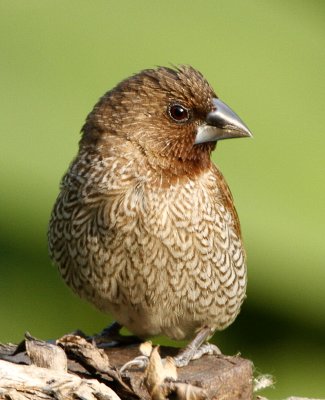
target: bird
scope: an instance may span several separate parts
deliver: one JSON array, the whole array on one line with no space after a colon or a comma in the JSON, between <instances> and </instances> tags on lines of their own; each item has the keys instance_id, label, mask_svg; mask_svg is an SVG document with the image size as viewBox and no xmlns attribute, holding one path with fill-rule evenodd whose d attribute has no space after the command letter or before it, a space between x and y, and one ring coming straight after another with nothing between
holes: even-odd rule
<instances>
[{"instance_id":1,"label":"bird","mask_svg":"<svg viewBox=\"0 0 325 400\"><path fill-rule=\"evenodd\" d=\"M78 152L61 181L60 191L52 211L48 232L49 254L66 283L76 294L116 320L115 329L123 327L143 339L160 335L176 340L189 340L188 344L176 358L176 366L186 365L204 347L215 332L227 328L235 319L246 296L247 277L246 256L238 217L231 192L221 172L211 159L211 154L220 140L253 136L250 130L233 110L219 99L212 87L200 72L190 65L146 69L123 80L101 97L87 117L82 129Z\"/></svg>"}]
</instances>

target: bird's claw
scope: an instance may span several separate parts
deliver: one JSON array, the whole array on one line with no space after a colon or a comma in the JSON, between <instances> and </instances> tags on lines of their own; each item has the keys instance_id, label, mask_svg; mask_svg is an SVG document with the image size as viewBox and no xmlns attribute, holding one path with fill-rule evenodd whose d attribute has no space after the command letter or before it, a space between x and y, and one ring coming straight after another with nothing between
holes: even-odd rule
<instances>
[{"instance_id":1,"label":"bird's claw","mask_svg":"<svg viewBox=\"0 0 325 400\"><path fill-rule=\"evenodd\" d=\"M207 342L200 346L192 357L191 360L195 360L200 358L204 355L220 355L222 354L219 348L215 345Z\"/></svg>"},{"instance_id":2,"label":"bird's claw","mask_svg":"<svg viewBox=\"0 0 325 400\"><path fill-rule=\"evenodd\" d=\"M188 365L190 361L199 359L204 355L218 355L222 354L219 348L215 345L207 342L207 343L202 344L199 348L192 352L184 352L179 354L178 356L174 357L174 360L176 367L180 368Z\"/></svg>"},{"instance_id":3,"label":"bird's claw","mask_svg":"<svg viewBox=\"0 0 325 400\"><path fill-rule=\"evenodd\" d=\"M120 373L121 373L134 367L136 367L140 369L143 369L147 367L149 360L149 359L147 356L143 355L141 355L126 363L120 368Z\"/></svg>"}]
</instances>

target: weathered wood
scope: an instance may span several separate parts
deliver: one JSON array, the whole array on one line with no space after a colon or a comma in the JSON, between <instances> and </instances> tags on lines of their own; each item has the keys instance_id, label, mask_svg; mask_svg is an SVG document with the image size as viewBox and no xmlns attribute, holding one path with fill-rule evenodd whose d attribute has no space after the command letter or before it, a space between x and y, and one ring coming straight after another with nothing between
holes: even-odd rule
<instances>
[{"instance_id":1,"label":"weathered wood","mask_svg":"<svg viewBox=\"0 0 325 400\"><path fill-rule=\"evenodd\" d=\"M100 400L120 400L116 393L106 385L95 379L85 379L73 374L30 365L29 366L16 364L6 361L0 359L0 399L11 400L46 400L50 399L65 400L69 399Z\"/></svg>"},{"instance_id":2,"label":"weathered wood","mask_svg":"<svg viewBox=\"0 0 325 400\"><path fill-rule=\"evenodd\" d=\"M253 382L252 363L240 357L214 356L205 356L198 360L193 361L186 367L176 369L171 358L177 353L177 349L168 347L161 347L158 354L158 349L150 350L149 364L145 371L135 368L120 374L119 368L127 362L141 354L138 345L100 349L80 336L68 335L58 340L55 344L37 340L27 335L25 343L18 347L14 345L0 345L0 399L15 400L27 399L31 400L48 399L83 399L87 400L104 399L152 399L156 400L168 399L171 395L175 399L200 400L198 399L251 400L253 391ZM161 357L167 357L166 362L162 362Z\"/></svg>"},{"instance_id":3,"label":"weathered wood","mask_svg":"<svg viewBox=\"0 0 325 400\"><path fill-rule=\"evenodd\" d=\"M206 392L208 399L236 400L238 399L247 400L252 398L253 386L253 365L250 361L237 356L231 357L230 356L204 356L198 360L191 361L189 365L178 369L178 380L203 388ZM138 346L124 348L113 348L105 350L112 364L119 368L131 359L140 355ZM135 369L127 372L132 386L136 393L143 399L151 399L142 384L143 380L143 371ZM177 354L178 349L169 347L162 347L160 349L160 353L162 357L173 356Z\"/></svg>"}]
</instances>

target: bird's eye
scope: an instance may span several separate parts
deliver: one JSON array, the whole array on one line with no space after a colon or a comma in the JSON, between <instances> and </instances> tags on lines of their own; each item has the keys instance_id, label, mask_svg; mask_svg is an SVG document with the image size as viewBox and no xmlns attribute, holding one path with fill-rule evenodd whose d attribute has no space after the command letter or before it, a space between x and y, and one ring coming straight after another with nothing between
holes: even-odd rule
<instances>
[{"instance_id":1,"label":"bird's eye","mask_svg":"<svg viewBox=\"0 0 325 400\"><path fill-rule=\"evenodd\" d=\"M168 111L170 116L174 121L179 122L184 122L188 120L190 115L189 112L189 110L183 106L179 104L173 104L169 107Z\"/></svg>"}]
</instances>

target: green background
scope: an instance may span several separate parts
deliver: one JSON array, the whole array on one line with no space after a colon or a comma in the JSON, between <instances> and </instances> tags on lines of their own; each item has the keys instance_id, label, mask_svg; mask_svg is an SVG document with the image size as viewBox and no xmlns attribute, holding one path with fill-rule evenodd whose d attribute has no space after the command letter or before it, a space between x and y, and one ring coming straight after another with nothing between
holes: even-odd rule
<instances>
[{"instance_id":1,"label":"green background","mask_svg":"<svg viewBox=\"0 0 325 400\"><path fill-rule=\"evenodd\" d=\"M87 114L100 96L122 79L144 68L160 65L187 63L201 69L220 97L236 111L254 133L254 139L226 141L219 144L214 157L230 184L241 220L249 261L249 277L248 298L237 321L224 332L215 335L215 341L226 354L240 353L254 361L257 371L275 375L276 387L262 393L273 400L293 395L325 398L325 190L324 186L325 66L325 1L266 1L262 0L170 1L0 0L0 152L1 212L0 341L19 341L26 329L39 338L57 337L78 327L89 333L98 331L108 322L108 318L74 296L64 284L47 257L46 232L50 211L58 191L59 180L76 152L80 129Z\"/></svg>"}]
</instances>

